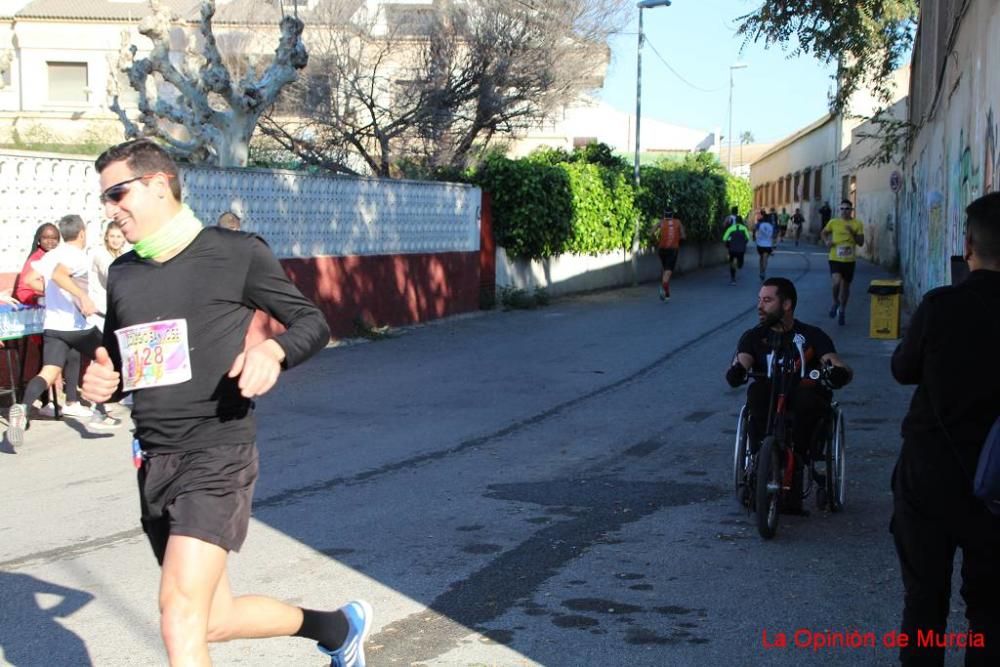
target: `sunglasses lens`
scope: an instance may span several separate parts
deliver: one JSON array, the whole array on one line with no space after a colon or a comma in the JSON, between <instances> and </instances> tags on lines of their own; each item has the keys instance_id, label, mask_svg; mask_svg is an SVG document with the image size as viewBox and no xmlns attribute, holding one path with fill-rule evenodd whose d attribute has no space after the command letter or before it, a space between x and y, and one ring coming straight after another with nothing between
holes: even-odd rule
<instances>
[{"instance_id":1,"label":"sunglasses lens","mask_svg":"<svg viewBox=\"0 0 1000 667\"><path fill-rule=\"evenodd\" d=\"M101 202L106 203L110 202L115 203L119 203L128 192L128 186L123 184L121 185L117 185L110 188L101 195Z\"/></svg>"}]
</instances>

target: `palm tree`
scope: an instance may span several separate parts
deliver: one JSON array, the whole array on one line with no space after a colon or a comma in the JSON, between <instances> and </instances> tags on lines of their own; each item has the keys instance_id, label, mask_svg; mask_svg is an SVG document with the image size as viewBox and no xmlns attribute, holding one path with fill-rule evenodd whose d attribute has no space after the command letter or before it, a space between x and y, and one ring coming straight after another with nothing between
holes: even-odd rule
<instances>
[{"instance_id":1,"label":"palm tree","mask_svg":"<svg viewBox=\"0 0 1000 667\"><path fill-rule=\"evenodd\" d=\"M743 163L743 155L742 150L744 144L752 144L755 140L753 134L749 131L744 131L740 136L740 160L741 166Z\"/></svg>"}]
</instances>

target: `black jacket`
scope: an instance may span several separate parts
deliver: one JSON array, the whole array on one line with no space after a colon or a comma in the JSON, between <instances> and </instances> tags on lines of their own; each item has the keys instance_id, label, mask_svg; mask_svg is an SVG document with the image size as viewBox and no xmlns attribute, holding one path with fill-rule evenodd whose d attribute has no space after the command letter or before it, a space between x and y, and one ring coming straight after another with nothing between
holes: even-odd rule
<instances>
[{"instance_id":1,"label":"black jacket","mask_svg":"<svg viewBox=\"0 0 1000 667\"><path fill-rule=\"evenodd\" d=\"M990 428L1000 413L1000 272L977 270L959 285L938 288L927 293L915 313L909 329L892 356L892 374L899 383L917 385L909 410L902 424L904 444L902 457L940 485L947 486L959 483L971 493L971 481L982 445Z\"/></svg>"}]
</instances>

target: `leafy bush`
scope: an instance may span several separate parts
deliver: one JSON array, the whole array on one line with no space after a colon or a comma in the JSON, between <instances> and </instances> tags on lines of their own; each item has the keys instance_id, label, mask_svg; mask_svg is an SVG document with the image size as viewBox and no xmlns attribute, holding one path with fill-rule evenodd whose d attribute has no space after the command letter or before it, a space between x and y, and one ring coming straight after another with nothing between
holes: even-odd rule
<instances>
[{"instance_id":1,"label":"leafy bush","mask_svg":"<svg viewBox=\"0 0 1000 667\"><path fill-rule=\"evenodd\" d=\"M746 218L751 211L753 198L751 185L748 180L731 175L727 175L727 204L726 209L727 213L734 206L736 206L740 215Z\"/></svg>"},{"instance_id":2,"label":"leafy bush","mask_svg":"<svg viewBox=\"0 0 1000 667\"><path fill-rule=\"evenodd\" d=\"M656 245L653 229L668 205L685 224L688 239L692 241L716 241L722 237L722 222L733 204L747 211L752 200L749 184L728 174L714 155L703 153L688 154L681 160L662 161L656 165L641 167L641 188L636 193L627 161L613 154L607 145L591 144L570 154L561 149L539 149L526 158L513 160L497 155L488 156L471 177L471 181L493 194L494 225L497 242L512 255L533 258L543 258L568 252L576 254L595 254L631 248L633 228L638 215L643 230L641 242L645 245Z\"/></svg>"},{"instance_id":3,"label":"leafy bush","mask_svg":"<svg viewBox=\"0 0 1000 667\"><path fill-rule=\"evenodd\" d=\"M573 217L572 223L573 235L564 250L576 254L596 254L625 248L630 246L635 213L631 186L618 171L591 164L578 162L559 165L568 176L572 195Z\"/></svg>"},{"instance_id":4,"label":"leafy bush","mask_svg":"<svg viewBox=\"0 0 1000 667\"><path fill-rule=\"evenodd\" d=\"M492 155L480 167L473 180L484 189L492 193L492 209L496 241L512 255L536 258L548 257L564 252L573 235L573 205L569 178L562 168L529 159L513 160Z\"/></svg>"}]
</instances>

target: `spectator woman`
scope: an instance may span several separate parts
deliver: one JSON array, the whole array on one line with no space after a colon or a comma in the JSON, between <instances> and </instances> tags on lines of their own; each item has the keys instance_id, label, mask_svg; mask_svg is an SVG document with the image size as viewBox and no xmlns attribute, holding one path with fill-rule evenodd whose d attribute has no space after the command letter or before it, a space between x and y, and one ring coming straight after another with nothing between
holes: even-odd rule
<instances>
[{"instance_id":1,"label":"spectator woman","mask_svg":"<svg viewBox=\"0 0 1000 667\"><path fill-rule=\"evenodd\" d=\"M57 226L51 223L44 223L36 230L29 255L15 281L12 294L20 303L27 305L34 305L38 303L38 298L44 294L44 282L41 276L32 269L32 264L39 259L47 252L55 248L60 242L61 238Z\"/></svg>"},{"instance_id":2,"label":"spectator woman","mask_svg":"<svg viewBox=\"0 0 1000 667\"><path fill-rule=\"evenodd\" d=\"M59 245L61 238L57 225L45 222L36 229L29 255L24 264L22 270L15 279L12 294L17 301L25 305L38 305L39 297L44 296L44 278L32 268L32 264ZM34 335L19 339L14 343L21 360L21 376L17 382L22 388L28 378L32 377L40 366L40 357L41 335ZM74 365L69 363L71 375L75 367L75 374L72 378L73 382L79 382L79 354ZM40 413L44 416L54 416L53 406L44 405ZM44 404L49 399L46 393L41 399ZM29 348L35 351L29 356Z\"/></svg>"},{"instance_id":3,"label":"spectator woman","mask_svg":"<svg viewBox=\"0 0 1000 667\"><path fill-rule=\"evenodd\" d=\"M118 223L111 220L107 225L103 237L103 246L96 249L93 256L92 267L93 278L97 278L91 286L91 295L96 305L104 313L106 308L108 271L112 262L124 252L125 238Z\"/></svg>"}]
</instances>

